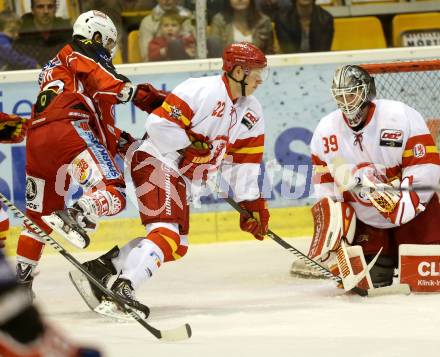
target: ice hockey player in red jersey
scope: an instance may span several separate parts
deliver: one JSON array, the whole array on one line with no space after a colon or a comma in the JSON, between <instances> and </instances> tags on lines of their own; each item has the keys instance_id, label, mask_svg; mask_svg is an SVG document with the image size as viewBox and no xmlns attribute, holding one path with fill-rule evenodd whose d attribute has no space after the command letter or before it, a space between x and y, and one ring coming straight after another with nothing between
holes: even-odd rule
<instances>
[{"instance_id":1,"label":"ice hockey player in red jersey","mask_svg":"<svg viewBox=\"0 0 440 357\"><path fill-rule=\"evenodd\" d=\"M321 119L313 135L311 143L312 162L314 166L314 193L319 202L312 209L315 221L315 235L310 248L309 257L323 261L332 256L337 260L344 256L340 246L358 245L362 247L366 263L370 262L377 253L381 252L370 272L370 286L379 287L392 284L394 271L398 262L398 247L402 244L427 245L440 243L437 223L440 219L440 207L438 197L433 191L417 191L418 186L431 187L437 185L440 179L440 158L433 139L423 118L416 110L401 102L376 98L375 80L361 66L345 65L336 70L332 85L332 94L339 109ZM349 275L351 267L346 265L343 273L339 262L339 272Z\"/></svg>"},{"instance_id":2,"label":"ice hockey player in red jersey","mask_svg":"<svg viewBox=\"0 0 440 357\"><path fill-rule=\"evenodd\" d=\"M223 178L231 184L235 200L251 214L240 216L240 229L252 233L257 240L262 240L268 229L269 213L265 199L261 197L258 185L258 179L264 146L264 119L261 105L252 94L263 82L267 73L267 59L260 49L250 43L234 43L225 48L223 55L223 75L189 79L181 83L168 95L163 104L150 115L146 125L147 137L131 158L131 175L136 188L141 220L146 229L146 236L132 241L120 248L115 247L103 256L87 263L102 282L107 283L111 275L120 274L110 289L123 297L134 298L134 291L154 274L163 263L177 260L184 256L188 250L189 210L187 195L194 199L199 185L220 170ZM117 314L117 305L104 299L96 311L110 315ZM103 296L98 296L98 304Z\"/></svg>"},{"instance_id":3,"label":"ice hockey player in red jersey","mask_svg":"<svg viewBox=\"0 0 440 357\"><path fill-rule=\"evenodd\" d=\"M116 128L113 112L115 105L131 101L142 110L150 112L162 103L165 95L148 84L134 85L125 77L117 73L112 63L112 56L115 51L117 31L111 19L102 12L93 10L81 14L73 24L73 40L60 50L56 57L44 66L39 76L40 91L33 109L33 114L28 123L26 153L26 215L49 234L54 229L73 244L83 248L89 244L88 230L94 230L99 216L111 216L120 212L125 206L124 179L114 160L118 141L130 136ZM17 250L17 275L20 282L30 288L33 278L33 272L41 256L44 244L38 236L26 227L20 235ZM84 195L71 206L65 209L68 188L71 181L83 187Z\"/></svg>"},{"instance_id":4,"label":"ice hockey player in red jersey","mask_svg":"<svg viewBox=\"0 0 440 357\"><path fill-rule=\"evenodd\" d=\"M33 305L27 290L17 283L15 274L7 262L2 249L4 241L0 240L0 356L9 357L45 357L49 356L70 357L101 357L100 352L94 349L78 347L70 341L62 334L43 320L37 308ZM26 119L17 116L0 112L0 143L17 143L22 141L26 134ZM5 211L0 208L0 238L5 237L9 224Z\"/></svg>"}]
</instances>

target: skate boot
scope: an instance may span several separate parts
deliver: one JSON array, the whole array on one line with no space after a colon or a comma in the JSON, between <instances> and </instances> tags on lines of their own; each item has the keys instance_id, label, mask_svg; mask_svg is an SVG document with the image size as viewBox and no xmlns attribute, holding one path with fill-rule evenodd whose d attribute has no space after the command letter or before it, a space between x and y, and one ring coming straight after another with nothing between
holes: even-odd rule
<instances>
[{"instance_id":1,"label":"skate boot","mask_svg":"<svg viewBox=\"0 0 440 357\"><path fill-rule=\"evenodd\" d=\"M144 319L148 317L150 312L149 308L138 301L137 301L130 281L122 278L118 278L112 285L111 290L118 298L133 309ZM111 298L105 297L104 301L94 310L97 312L104 315L119 319L128 320L132 320L133 318L130 314L123 311Z\"/></svg>"},{"instance_id":2,"label":"skate boot","mask_svg":"<svg viewBox=\"0 0 440 357\"><path fill-rule=\"evenodd\" d=\"M96 227L96 219L89 215L85 214L82 208L76 203L72 207L64 210L55 211L50 215L41 217L46 224L76 247L83 249L89 245L90 241L87 231L93 231Z\"/></svg>"},{"instance_id":3,"label":"skate boot","mask_svg":"<svg viewBox=\"0 0 440 357\"><path fill-rule=\"evenodd\" d=\"M116 246L103 255L96 259L83 263L83 267L89 272L105 287L106 287L112 275L116 275L117 272L111 260L119 255L119 248ZM105 294L91 282L87 278L85 275L78 270L69 272L69 276L73 284L90 309L93 310L101 303Z\"/></svg>"},{"instance_id":4,"label":"skate boot","mask_svg":"<svg viewBox=\"0 0 440 357\"><path fill-rule=\"evenodd\" d=\"M33 290L32 291L32 286L34 278L33 271L35 268L33 265L21 262L18 262L16 266L16 273L17 281L21 287L23 287L27 293L31 301L35 298L35 294Z\"/></svg>"}]
</instances>

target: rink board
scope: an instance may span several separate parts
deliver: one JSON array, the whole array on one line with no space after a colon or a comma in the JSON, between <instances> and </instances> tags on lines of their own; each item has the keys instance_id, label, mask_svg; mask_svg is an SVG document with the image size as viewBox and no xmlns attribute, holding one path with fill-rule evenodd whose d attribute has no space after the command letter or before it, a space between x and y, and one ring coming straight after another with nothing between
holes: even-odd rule
<instances>
[{"instance_id":1,"label":"rink board","mask_svg":"<svg viewBox=\"0 0 440 357\"><path fill-rule=\"evenodd\" d=\"M251 240L252 236L239 230L239 217L237 212L231 211L220 212L200 213L191 215L190 222L190 233L189 238L190 244L222 242L244 240ZM100 251L108 249L114 245L118 244L120 245L135 237L144 236L144 228L141 224L139 218L130 218L120 219L114 218L100 222L97 232L92 235L92 242L86 251ZM279 235L283 237L298 237L311 236L313 232L313 224L309 206L302 207L276 208L270 210L271 215L270 224L270 228ZM15 254L17 238L20 231L20 227L12 227L9 233L7 244L7 252L11 255ZM66 244L66 249L74 251L80 251ZM50 247L45 253L50 253L55 252Z\"/></svg>"}]
</instances>

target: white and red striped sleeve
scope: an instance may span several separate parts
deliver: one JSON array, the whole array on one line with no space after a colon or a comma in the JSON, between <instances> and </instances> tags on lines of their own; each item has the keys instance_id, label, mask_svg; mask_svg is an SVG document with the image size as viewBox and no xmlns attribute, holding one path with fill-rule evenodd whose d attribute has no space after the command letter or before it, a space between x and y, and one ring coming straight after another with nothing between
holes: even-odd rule
<instances>
[{"instance_id":1,"label":"white and red striped sleeve","mask_svg":"<svg viewBox=\"0 0 440 357\"><path fill-rule=\"evenodd\" d=\"M408 125L408 136L402 156L402 178L412 176L413 178L413 186L437 186L440 180L440 159L438 150L433 138L422 116L414 109L405 105L404 111ZM435 191L430 192L418 192L421 203L428 202Z\"/></svg>"}]
</instances>

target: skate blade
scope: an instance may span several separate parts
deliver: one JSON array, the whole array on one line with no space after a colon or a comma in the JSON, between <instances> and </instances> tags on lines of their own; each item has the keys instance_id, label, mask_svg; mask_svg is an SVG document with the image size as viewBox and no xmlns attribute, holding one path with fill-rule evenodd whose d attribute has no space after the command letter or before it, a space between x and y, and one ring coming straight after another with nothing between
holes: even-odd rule
<instances>
[{"instance_id":1,"label":"skate blade","mask_svg":"<svg viewBox=\"0 0 440 357\"><path fill-rule=\"evenodd\" d=\"M137 320L129 314L122 311L118 307L113 301L103 300L94 310L95 312L101 315L120 321L132 322ZM136 309L137 314L143 319L146 317L144 313Z\"/></svg>"},{"instance_id":2,"label":"skate blade","mask_svg":"<svg viewBox=\"0 0 440 357\"><path fill-rule=\"evenodd\" d=\"M64 225L64 221L54 214L46 216L42 216L42 220L51 228L70 243L76 247L82 249L86 248L88 244L82 236L75 231L71 230L69 232L65 232L62 228Z\"/></svg>"},{"instance_id":3,"label":"skate blade","mask_svg":"<svg viewBox=\"0 0 440 357\"><path fill-rule=\"evenodd\" d=\"M99 306L100 302L93 293L90 283L84 274L77 270L69 272L69 278L81 297L90 309L93 311Z\"/></svg>"}]
</instances>

